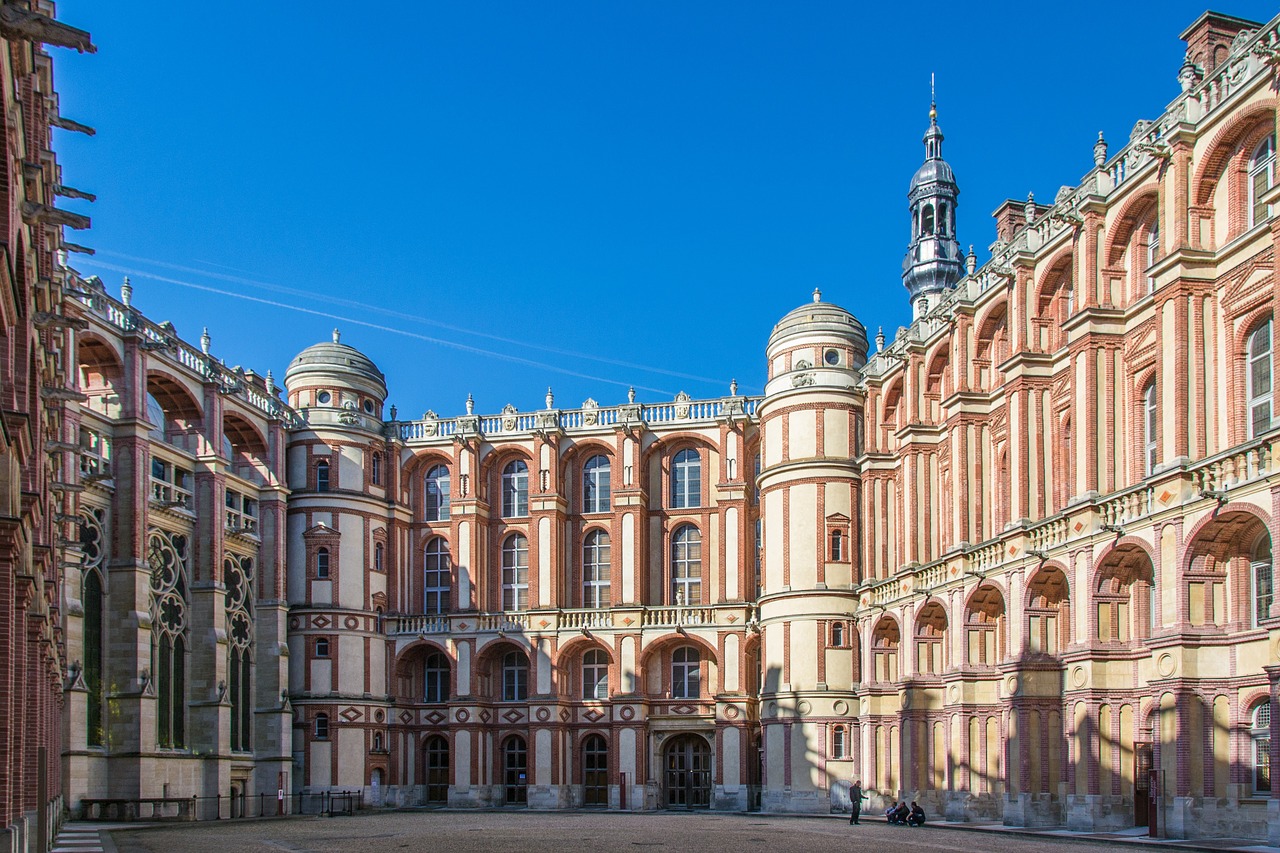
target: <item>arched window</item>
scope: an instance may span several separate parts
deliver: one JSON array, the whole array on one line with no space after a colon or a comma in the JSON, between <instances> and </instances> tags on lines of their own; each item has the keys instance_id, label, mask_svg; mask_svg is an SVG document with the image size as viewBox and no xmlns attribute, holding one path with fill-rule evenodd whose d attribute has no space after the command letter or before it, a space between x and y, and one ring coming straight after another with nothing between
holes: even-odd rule
<instances>
[{"instance_id":1,"label":"arched window","mask_svg":"<svg viewBox=\"0 0 1280 853\"><path fill-rule=\"evenodd\" d=\"M528 515L528 467L523 461L517 460L509 463L504 469L502 476L502 517L522 517Z\"/></svg>"},{"instance_id":2,"label":"arched window","mask_svg":"<svg viewBox=\"0 0 1280 853\"><path fill-rule=\"evenodd\" d=\"M965 620L967 661L970 665L994 667L1005 657L1006 648L1005 627L1005 606L1003 597L996 587L984 584L974 592L967 607Z\"/></svg>"},{"instance_id":3,"label":"arched window","mask_svg":"<svg viewBox=\"0 0 1280 853\"><path fill-rule=\"evenodd\" d=\"M676 508L689 508L699 506L701 502L701 461L698 451L691 448L680 451L673 460L671 476L671 507Z\"/></svg>"},{"instance_id":4,"label":"arched window","mask_svg":"<svg viewBox=\"0 0 1280 853\"><path fill-rule=\"evenodd\" d=\"M1160 246L1160 238L1158 216L1152 220L1148 230L1146 259L1147 272L1146 281L1148 294L1153 293L1155 289L1156 280L1152 270L1159 256Z\"/></svg>"},{"instance_id":5,"label":"arched window","mask_svg":"<svg viewBox=\"0 0 1280 853\"><path fill-rule=\"evenodd\" d=\"M528 540L522 534L513 534L505 540L502 551L502 611L526 610L528 606L529 585L528 576Z\"/></svg>"},{"instance_id":6,"label":"arched window","mask_svg":"<svg viewBox=\"0 0 1280 853\"><path fill-rule=\"evenodd\" d=\"M901 642L901 633L897 623L887 616L883 616L872 633L872 651L873 681L892 682L898 679L898 652Z\"/></svg>"},{"instance_id":7,"label":"arched window","mask_svg":"<svg viewBox=\"0 0 1280 853\"><path fill-rule=\"evenodd\" d=\"M611 489L610 480L611 468L609 460L604 455L595 455L585 463L583 473L583 513L607 512L610 508Z\"/></svg>"},{"instance_id":8,"label":"arched window","mask_svg":"<svg viewBox=\"0 0 1280 853\"><path fill-rule=\"evenodd\" d=\"M832 624L831 635L831 645L834 647L843 647L845 644L845 626L843 622L838 621Z\"/></svg>"},{"instance_id":9,"label":"arched window","mask_svg":"<svg viewBox=\"0 0 1280 853\"><path fill-rule=\"evenodd\" d=\"M185 536L154 530L148 536L148 562L151 576L150 595L152 626L151 648L156 698L157 745L162 748L185 748L186 699L185 682L189 558L188 541Z\"/></svg>"},{"instance_id":10,"label":"arched window","mask_svg":"<svg viewBox=\"0 0 1280 853\"><path fill-rule=\"evenodd\" d=\"M608 807L609 802L608 746L604 738L593 733L584 740L582 752L583 776L583 805L588 806Z\"/></svg>"},{"instance_id":11,"label":"arched window","mask_svg":"<svg viewBox=\"0 0 1280 853\"><path fill-rule=\"evenodd\" d=\"M584 699L608 699L608 660L604 652L598 649L593 649L584 654L582 662L582 695Z\"/></svg>"},{"instance_id":12,"label":"arched window","mask_svg":"<svg viewBox=\"0 0 1280 853\"><path fill-rule=\"evenodd\" d=\"M677 605L697 605L702 603L701 588L701 535L699 530L691 525L684 525L677 529L672 538L671 558L672 602Z\"/></svg>"},{"instance_id":13,"label":"arched window","mask_svg":"<svg viewBox=\"0 0 1280 853\"><path fill-rule=\"evenodd\" d=\"M381 453L374 450L371 454L371 483L376 485L381 483Z\"/></svg>"},{"instance_id":14,"label":"arched window","mask_svg":"<svg viewBox=\"0 0 1280 853\"><path fill-rule=\"evenodd\" d=\"M233 751L247 752L252 750L253 688L252 670L253 646L254 561L250 556L228 556L224 559L223 574L226 591L224 604L229 650L228 672L231 727L230 732L230 746Z\"/></svg>"},{"instance_id":15,"label":"arched window","mask_svg":"<svg viewBox=\"0 0 1280 853\"><path fill-rule=\"evenodd\" d=\"M428 738L426 746L426 763L427 767L426 792L428 802L437 803L447 802L449 783L449 749L448 742L444 737L438 735Z\"/></svg>"},{"instance_id":16,"label":"arched window","mask_svg":"<svg viewBox=\"0 0 1280 853\"><path fill-rule=\"evenodd\" d=\"M424 665L424 680L425 686L424 701L428 703L440 703L449 701L450 669L448 659L442 653L434 652L426 657Z\"/></svg>"},{"instance_id":17,"label":"arched window","mask_svg":"<svg viewBox=\"0 0 1280 853\"><path fill-rule=\"evenodd\" d=\"M1067 579L1063 571L1051 566L1039 569L1028 584L1027 629L1026 650L1033 654L1057 655L1070 640L1070 605Z\"/></svg>"},{"instance_id":18,"label":"arched window","mask_svg":"<svg viewBox=\"0 0 1280 853\"><path fill-rule=\"evenodd\" d=\"M945 611L940 602L932 601L924 606L919 613L916 624L916 669L919 674L941 674L945 667L945 635L948 623Z\"/></svg>"},{"instance_id":19,"label":"arched window","mask_svg":"<svg viewBox=\"0 0 1280 853\"><path fill-rule=\"evenodd\" d=\"M941 201L938 206L937 223L937 230L940 235L945 236L949 233L948 212L948 206L945 201Z\"/></svg>"},{"instance_id":20,"label":"arched window","mask_svg":"<svg viewBox=\"0 0 1280 853\"><path fill-rule=\"evenodd\" d=\"M329 720L327 714L317 714L314 720L314 735L315 739L327 739L329 736Z\"/></svg>"},{"instance_id":21,"label":"arched window","mask_svg":"<svg viewBox=\"0 0 1280 853\"><path fill-rule=\"evenodd\" d=\"M318 579L328 579L330 576L330 555L327 548L321 547L316 551L315 576Z\"/></svg>"},{"instance_id":22,"label":"arched window","mask_svg":"<svg viewBox=\"0 0 1280 853\"><path fill-rule=\"evenodd\" d=\"M424 614L435 615L446 613L451 609L450 593L451 589L451 558L448 544L443 537L434 537L427 544L424 554Z\"/></svg>"},{"instance_id":23,"label":"arched window","mask_svg":"<svg viewBox=\"0 0 1280 853\"><path fill-rule=\"evenodd\" d=\"M1272 421L1272 321L1268 318L1248 337L1247 350L1248 365L1247 380L1247 391L1249 418L1249 437L1254 438L1270 430Z\"/></svg>"},{"instance_id":24,"label":"arched window","mask_svg":"<svg viewBox=\"0 0 1280 853\"><path fill-rule=\"evenodd\" d=\"M93 508L82 508L80 512L80 544L83 555L84 572L81 598L84 611L83 632L83 677L86 690L86 716L87 746L104 746L104 717L105 695L103 640L105 609L105 589L102 573L106 560L105 510Z\"/></svg>"},{"instance_id":25,"label":"arched window","mask_svg":"<svg viewBox=\"0 0 1280 853\"><path fill-rule=\"evenodd\" d=\"M428 470L424 480L425 521L447 521L450 516L450 477L448 468L443 465L437 465Z\"/></svg>"},{"instance_id":26,"label":"arched window","mask_svg":"<svg viewBox=\"0 0 1280 853\"><path fill-rule=\"evenodd\" d=\"M609 535L604 530L594 530L588 533L584 541L583 558L583 606L589 608L603 608L610 606L611 576L611 543Z\"/></svg>"},{"instance_id":27,"label":"arched window","mask_svg":"<svg viewBox=\"0 0 1280 853\"><path fill-rule=\"evenodd\" d=\"M315 658L328 658L330 654L330 649L329 640L323 636L315 640L314 650L315 648Z\"/></svg>"},{"instance_id":28,"label":"arched window","mask_svg":"<svg viewBox=\"0 0 1280 853\"><path fill-rule=\"evenodd\" d=\"M1253 709L1251 723L1251 735L1253 747L1253 781L1254 791L1258 793L1268 793L1272 790L1270 776L1270 740L1271 708L1269 702L1263 701Z\"/></svg>"},{"instance_id":29,"label":"arched window","mask_svg":"<svg viewBox=\"0 0 1280 853\"><path fill-rule=\"evenodd\" d=\"M1154 473L1158 460L1158 436L1159 414L1157 398L1156 382L1153 378L1144 388L1142 392L1143 414L1144 468L1144 476L1150 476Z\"/></svg>"},{"instance_id":30,"label":"arched window","mask_svg":"<svg viewBox=\"0 0 1280 853\"><path fill-rule=\"evenodd\" d=\"M330 462L323 460L316 463L316 490L319 492L328 492L330 489Z\"/></svg>"},{"instance_id":31,"label":"arched window","mask_svg":"<svg viewBox=\"0 0 1280 853\"><path fill-rule=\"evenodd\" d=\"M925 204L922 210L922 236L929 236L933 234L935 230L935 215L933 206L930 204Z\"/></svg>"},{"instance_id":32,"label":"arched window","mask_svg":"<svg viewBox=\"0 0 1280 853\"><path fill-rule=\"evenodd\" d=\"M1259 625L1270 616L1270 612L1274 598L1274 582L1272 549L1269 535L1264 535L1255 548L1252 556L1253 604L1254 625Z\"/></svg>"},{"instance_id":33,"label":"arched window","mask_svg":"<svg viewBox=\"0 0 1280 853\"><path fill-rule=\"evenodd\" d=\"M1272 212L1269 204L1262 200L1274 183L1276 143L1274 133L1260 143L1254 152L1249 164L1250 212L1250 227L1256 225L1270 218Z\"/></svg>"},{"instance_id":34,"label":"arched window","mask_svg":"<svg viewBox=\"0 0 1280 853\"><path fill-rule=\"evenodd\" d=\"M830 560L833 562L842 562L845 558L845 552L843 531L839 529L834 529L830 535Z\"/></svg>"},{"instance_id":35,"label":"arched window","mask_svg":"<svg viewBox=\"0 0 1280 853\"><path fill-rule=\"evenodd\" d=\"M843 759L848 757L847 729L843 725L838 725L833 728L832 745L832 749L831 754L833 759Z\"/></svg>"},{"instance_id":36,"label":"arched window","mask_svg":"<svg viewBox=\"0 0 1280 853\"><path fill-rule=\"evenodd\" d=\"M527 699L528 691L528 657L521 651L510 651L503 657L502 666L502 701L523 701Z\"/></svg>"},{"instance_id":37,"label":"arched window","mask_svg":"<svg viewBox=\"0 0 1280 853\"><path fill-rule=\"evenodd\" d=\"M384 559L385 549L383 543L375 543L374 550L374 570L380 572L384 570Z\"/></svg>"},{"instance_id":38,"label":"arched window","mask_svg":"<svg viewBox=\"0 0 1280 853\"><path fill-rule=\"evenodd\" d=\"M699 651L695 648L689 647L682 647L675 650L672 659L672 685L671 692L672 698L691 699L699 698L701 694L700 679L701 660Z\"/></svg>"}]
</instances>

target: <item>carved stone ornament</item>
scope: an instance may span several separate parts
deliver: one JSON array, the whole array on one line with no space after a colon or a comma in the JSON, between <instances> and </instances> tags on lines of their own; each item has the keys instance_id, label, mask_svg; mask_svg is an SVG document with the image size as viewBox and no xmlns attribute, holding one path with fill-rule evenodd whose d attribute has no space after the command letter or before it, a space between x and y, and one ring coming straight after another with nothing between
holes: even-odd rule
<instances>
[{"instance_id":1,"label":"carved stone ornament","mask_svg":"<svg viewBox=\"0 0 1280 853\"><path fill-rule=\"evenodd\" d=\"M424 413L423 420L423 431L426 436L435 436L439 430L438 417L437 413L429 409Z\"/></svg>"},{"instance_id":2,"label":"carved stone ornament","mask_svg":"<svg viewBox=\"0 0 1280 853\"><path fill-rule=\"evenodd\" d=\"M599 422L599 404L593 398L589 398L582 403L583 419L584 424L588 426L596 426Z\"/></svg>"},{"instance_id":3,"label":"carved stone ornament","mask_svg":"<svg viewBox=\"0 0 1280 853\"><path fill-rule=\"evenodd\" d=\"M802 358L797 361L794 366L794 369L801 371L810 369L812 365L808 360Z\"/></svg>"},{"instance_id":4,"label":"carved stone ornament","mask_svg":"<svg viewBox=\"0 0 1280 853\"><path fill-rule=\"evenodd\" d=\"M797 388L801 387L814 385L815 381L813 374L806 372L793 374L792 381L793 387Z\"/></svg>"},{"instance_id":5,"label":"carved stone ornament","mask_svg":"<svg viewBox=\"0 0 1280 853\"><path fill-rule=\"evenodd\" d=\"M504 431L514 431L517 426L517 420L516 416L518 412L517 408L513 405L509 403L502 408L502 427Z\"/></svg>"},{"instance_id":6,"label":"carved stone ornament","mask_svg":"<svg viewBox=\"0 0 1280 853\"><path fill-rule=\"evenodd\" d=\"M682 391L675 396L676 410L676 418L685 419L689 418L691 409L690 403L691 397L686 392Z\"/></svg>"}]
</instances>

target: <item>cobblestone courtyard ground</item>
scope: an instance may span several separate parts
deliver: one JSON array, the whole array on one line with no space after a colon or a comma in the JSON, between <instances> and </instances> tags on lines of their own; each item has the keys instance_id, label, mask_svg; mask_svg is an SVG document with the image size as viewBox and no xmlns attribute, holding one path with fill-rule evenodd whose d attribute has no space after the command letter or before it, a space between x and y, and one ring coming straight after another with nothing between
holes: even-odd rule
<instances>
[{"instance_id":1,"label":"cobblestone courtyard ground","mask_svg":"<svg viewBox=\"0 0 1280 853\"><path fill-rule=\"evenodd\" d=\"M808 818L696 813L617 814L613 813L463 812L415 812L341 817L197 824L110 833L119 853L337 853L341 851L439 853L601 853L617 851L751 851L822 853L934 851L979 850L988 853L1007 851L1098 850L1096 842L961 831L938 827L907 829L869 821L852 828L845 819L818 817Z\"/></svg>"}]
</instances>

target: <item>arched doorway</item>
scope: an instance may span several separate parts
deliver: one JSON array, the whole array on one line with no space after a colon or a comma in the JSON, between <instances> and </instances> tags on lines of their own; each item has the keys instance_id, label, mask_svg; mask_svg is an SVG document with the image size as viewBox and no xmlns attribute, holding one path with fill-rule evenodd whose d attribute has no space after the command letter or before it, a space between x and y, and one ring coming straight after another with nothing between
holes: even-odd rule
<instances>
[{"instance_id":1,"label":"arched doorway","mask_svg":"<svg viewBox=\"0 0 1280 853\"><path fill-rule=\"evenodd\" d=\"M447 803L449 784L449 748L447 740L441 736L437 735L428 739L426 746L426 798L428 803Z\"/></svg>"},{"instance_id":2,"label":"arched doorway","mask_svg":"<svg viewBox=\"0 0 1280 853\"><path fill-rule=\"evenodd\" d=\"M527 805L527 747L524 739L518 736L514 736L507 740L503 748L504 782L504 805Z\"/></svg>"},{"instance_id":3,"label":"arched doorway","mask_svg":"<svg viewBox=\"0 0 1280 853\"><path fill-rule=\"evenodd\" d=\"M608 807L608 748L605 739L599 735L590 735L583 743L582 755L584 806Z\"/></svg>"},{"instance_id":4,"label":"arched doorway","mask_svg":"<svg viewBox=\"0 0 1280 853\"><path fill-rule=\"evenodd\" d=\"M698 735L684 734L671 739L664 751L664 783L666 808L709 808L711 795L711 750L706 740Z\"/></svg>"}]
</instances>

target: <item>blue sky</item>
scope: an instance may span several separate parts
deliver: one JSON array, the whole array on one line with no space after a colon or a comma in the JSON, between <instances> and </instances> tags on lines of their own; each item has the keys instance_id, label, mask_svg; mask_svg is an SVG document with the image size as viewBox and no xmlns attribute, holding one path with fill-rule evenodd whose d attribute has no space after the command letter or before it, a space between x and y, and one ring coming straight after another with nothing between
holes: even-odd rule
<instances>
[{"instance_id":1,"label":"blue sky","mask_svg":"<svg viewBox=\"0 0 1280 853\"><path fill-rule=\"evenodd\" d=\"M280 378L299 349L328 338L334 325L383 369L401 418L459 414L470 392L480 413L541 408L549 384L559 407L622 402L631 384L642 401L726 395L731 377L749 394L763 387L763 349L773 323L815 289L889 335L910 319L900 266L909 234L905 189L923 154L931 72L936 74L940 124L960 187L958 234L984 261L995 231L989 214L1007 197L1050 200L1089 169L1098 130L1118 151L1138 118L1155 118L1178 93L1179 33L1205 9L1196 3L906 4L711 2L313 2L226 4L58 0L59 19L93 32L97 55L53 49L63 115L96 127L96 137L56 132L65 183L99 194L97 203L64 203L93 217L94 228L68 237L99 252L71 259L81 273L100 275L114 295L127 271L139 309L194 342L208 325L215 356ZM1264 22L1280 10L1270 3L1238 2L1218 10Z\"/></svg>"}]
</instances>

